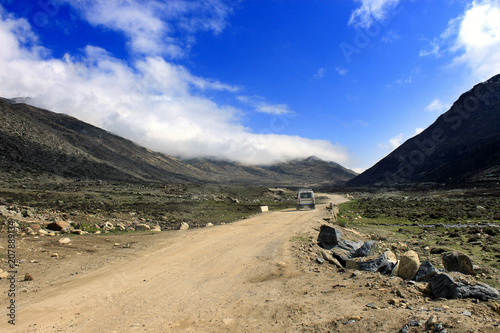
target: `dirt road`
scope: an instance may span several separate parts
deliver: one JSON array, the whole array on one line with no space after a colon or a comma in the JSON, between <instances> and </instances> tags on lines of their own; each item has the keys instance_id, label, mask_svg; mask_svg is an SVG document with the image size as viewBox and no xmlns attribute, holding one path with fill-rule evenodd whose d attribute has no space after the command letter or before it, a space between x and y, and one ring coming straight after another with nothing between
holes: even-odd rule
<instances>
[{"instance_id":1,"label":"dirt road","mask_svg":"<svg viewBox=\"0 0 500 333\"><path fill-rule=\"evenodd\" d=\"M415 285L409 284L399 278L366 272L338 269L331 264L317 262L319 248L315 241L325 213L324 205L318 205L315 211L288 210L264 213L235 223L194 230L156 233L130 233L114 235L84 236L73 238L71 245L59 245L57 237L24 238L18 240L20 253L26 261L19 268L16 302L16 326L7 324L6 293L2 299L0 332L256 332L398 332L406 323L417 323L408 332L427 332L426 321L433 317L450 332L498 332L500 317L484 302L479 303L472 299L454 300L431 300ZM351 229L341 228L344 239L362 240L370 237ZM34 281L22 281L23 272L33 273ZM339 203L346 199L332 195L329 201ZM5 279L0 281L1 290L9 289ZM51 255L56 250L60 253L57 259Z\"/></svg>"},{"instance_id":2,"label":"dirt road","mask_svg":"<svg viewBox=\"0 0 500 333\"><path fill-rule=\"evenodd\" d=\"M133 332L137 331L160 332L179 330L183 331L204 332L229 331L233 332L280 331L290 330L296 320L290 314L301 309L292 309L295 303L281 300L286 293L288 279L300 274L295 265L295 259L291 254L292 238L299 233L305 232L323 210L319 204L316 211L301 211L289 210L265 213L235 223L207 228L177 232L152 253L142 254L126 262L112 263L108 266L88 274L62 279L29 297L20 296L15 330L19 331L48 332ZM332 196L333 201L339 203L344 199L339 196ZM10 328L3 320L0 329Z\"/></svg>"}]
</instances>

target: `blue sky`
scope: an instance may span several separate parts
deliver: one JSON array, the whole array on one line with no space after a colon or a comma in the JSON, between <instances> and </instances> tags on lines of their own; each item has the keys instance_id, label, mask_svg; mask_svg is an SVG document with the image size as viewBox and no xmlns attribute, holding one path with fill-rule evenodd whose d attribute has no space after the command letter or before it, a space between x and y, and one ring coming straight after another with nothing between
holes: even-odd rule
<instances>
[{"instance_id":1,"label":"blue sky","mask_svg":"<svg viewBox=\"0 0 500 333\"><path fill-rule=\"evenodd\" d=\"M500 1L435 0L406 0L150 0L0 0L0 96L9 98L21 96L32 97L31 104L71 115L133 140L151 149L180 157L217 156L248 163L262 164L314 155L359 171L370 167L403 142L428 126L464 92L476 84L500 72Z\"/></svg>"}]
</instances>

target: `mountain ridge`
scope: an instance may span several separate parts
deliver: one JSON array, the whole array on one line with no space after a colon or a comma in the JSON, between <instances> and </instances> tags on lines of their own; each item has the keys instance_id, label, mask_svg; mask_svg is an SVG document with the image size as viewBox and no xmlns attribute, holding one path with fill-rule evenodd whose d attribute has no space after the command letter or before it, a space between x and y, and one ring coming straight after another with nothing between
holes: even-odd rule
<instances>
[{"instance_id":1,"label":"mountain ridge","mask_svg":"<svg viewBox=\"0 0 500 333\"><path fill-rule=\"evenodd\" d=\"M387 187L400 185L423 184L445 186L490 185L500 182L500 74L476 85L471 89L461 95L448 111L439 116L434 123L418 135L410 138L388 155L366 171L346 183L347 187L367 187L374 186Z\"/></svg>"},{"instance_id":2,"label":"mountain ridge","mask_svg":"<svg viewBox=\"0 0 500 333\"><path fill-rule=\"evenodd\" d=\"M269 168L241 164L236 162L214 158L198 158L183 160L162 153L154 152L131 141L67 115L53 112L25 104L26 99L10 99L0 98L0 170L7 173L18 172L29 174L49 174L67 178L97 179L124 182L189 182L212 183L232 183L269 186L280 185L300 186L305 185L335 185L343 183L355 176L339 165L337 169L323 167L331 162L319 160L315 161L317 171L323 173L316 174L305 171L313 166L308 160L305 167L299 162L295 162L294 172L286 175L278 173ZM330 174L338 169L341 175Z\"/></svg>"}]
</instances>

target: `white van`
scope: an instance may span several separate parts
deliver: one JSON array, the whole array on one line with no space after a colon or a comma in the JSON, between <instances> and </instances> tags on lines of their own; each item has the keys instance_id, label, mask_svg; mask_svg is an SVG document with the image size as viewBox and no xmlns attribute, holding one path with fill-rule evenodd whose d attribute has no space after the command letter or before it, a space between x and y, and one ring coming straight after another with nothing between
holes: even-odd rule
<instances>
[{"instance_id":1,"label":"white van","mask_svg":"<svg viewBox=\"0 0 500 333\"><path fill-rule=\"evenodd\" d=\"M315 203L314 194L312 190L310 189L300 189L298 192L296 209L299 210L304 206L307 206L311 208L311 209L315 209Z\"/></svg>"}]
</instances>

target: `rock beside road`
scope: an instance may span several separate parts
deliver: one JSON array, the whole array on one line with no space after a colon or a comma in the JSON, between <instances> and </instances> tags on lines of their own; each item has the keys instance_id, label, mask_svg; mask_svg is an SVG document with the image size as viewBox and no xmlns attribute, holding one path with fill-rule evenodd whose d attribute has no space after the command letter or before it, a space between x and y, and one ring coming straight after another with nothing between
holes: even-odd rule
<instances>
[{"instance_id":1,"label":"rock beside road","mask_svg":"<svg viewBox=\"0 0 500 333\"><path fill-rule=\"evenodd\" d=\"M465 254L457 251L451 252L446 252L442 254L442 261L444 268L448 271L452 272L452 271L470 275L474 275L474 272L472 260Z\"/></svg>"},{"instance_id":2,"label":"rock beside road","mask_svg":"<svg viewBox=\"0 0 500 333\"><path fill-rule=\"evenodd\" d=\"M461 273L453 272L455 273L442 273L438 274L431 280L429 284L432 296L435 298L458 299L465 298L473 298L485 301L500 298L499 292L495 289L487 285L478 283L470 279L468 279Z\"/></svg>"},{"instance_id":3,"label":"rock beside road","mask_svg":"<svg viewBox=\"0 0 500 333\"><path fill-rule=\"evenodd\" d=\"M418 253L410 250L401 255L397 273L397 275L405 280L414 279L418 270L419 270L420 264Z\"/></svg>"}]
</instances>

